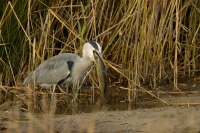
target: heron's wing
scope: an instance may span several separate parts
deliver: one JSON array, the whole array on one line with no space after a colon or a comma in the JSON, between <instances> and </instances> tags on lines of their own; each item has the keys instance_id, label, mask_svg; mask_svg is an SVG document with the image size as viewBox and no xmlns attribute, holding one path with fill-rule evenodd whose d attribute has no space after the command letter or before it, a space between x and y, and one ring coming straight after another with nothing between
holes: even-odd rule
<instances>
[{"instance_id":1,"label":"heron's wing","mask_svg":"<svg viewBox=\"0 0 200 133\"><path fill-rule=\"evenodd\" d=\"M51 84L55 84L62 80L67 78L68 77L73 66L73 63L70 63L70 67L68 62L75 62L79 60L81 58L78 56L73 54L67 53L63 54L61 54L50 58L42 63L32 72L29 75L25 80L24 82L25 84L30 83L34 83L34 81L39 84L42 83Z\"/></svg>"}]
</instances>

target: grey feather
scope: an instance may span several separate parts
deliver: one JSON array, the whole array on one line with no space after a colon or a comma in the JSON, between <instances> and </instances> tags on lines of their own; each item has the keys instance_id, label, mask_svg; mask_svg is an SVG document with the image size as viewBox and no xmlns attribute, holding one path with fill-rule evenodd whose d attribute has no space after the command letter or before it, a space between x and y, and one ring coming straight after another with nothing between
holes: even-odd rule
<instances>
[{"instance_id":1,"label":"grey feather","mask_svg":"<svg viewBox=\"0 0 200 133\"><path fill-rule=\"evenodd\" d=\"M63 79L67 77L70 73L70 71L68 67L67 61L69 61L73 62L81 60L82 59L78 56L74 54L70 53L64 53L52 57L42 63L32 72L29 75L24 81L24 84L33 83L35 78L35 83L40 84L44 83L49 84L55 84L55 82L58 82Z\"/></svg>"}]
</instances>

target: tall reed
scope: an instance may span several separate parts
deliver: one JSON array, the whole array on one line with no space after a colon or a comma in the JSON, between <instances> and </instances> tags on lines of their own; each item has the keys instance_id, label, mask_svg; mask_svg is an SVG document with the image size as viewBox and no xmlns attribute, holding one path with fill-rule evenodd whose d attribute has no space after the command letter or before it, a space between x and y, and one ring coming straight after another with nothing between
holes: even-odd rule
<instances>
[{"instance_id":1,"label":"tall reed","mask_svg":"<svg viewBox=\"0 0 200 133\"><path fill-rule=\"evenodd\" d=\"M5 86L20 86L25 76L44 60L54 55L65 52L71 52L80 55L83 42L89 40L96 40L103 48L103 56L106 60L110 84L119 83L118 85L129 88L128 94L130 102L134 97L138 87L146 85L150 86L154 89L164 83L174 83L175 90L179 90L177 86L178 80L180 76L187 76L191 77L199 72L199 61L200 23L200 9L199 11L200 1L196 0L170 0L166 1L156 0L139 0L121 1L115 0L111 1L107 0L91 0L87 1L75 0L60 0L52 1L48 0L44 1L34 0L17 0L9 1L5 0L0 2L1 8L0 17L0 76L1 84Z\"/></svg>"}]
</instances>

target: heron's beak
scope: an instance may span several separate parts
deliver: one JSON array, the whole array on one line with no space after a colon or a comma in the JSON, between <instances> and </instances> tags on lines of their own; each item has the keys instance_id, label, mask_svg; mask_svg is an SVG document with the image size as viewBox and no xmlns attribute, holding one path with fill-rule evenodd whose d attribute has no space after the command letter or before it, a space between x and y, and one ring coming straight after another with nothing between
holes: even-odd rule
<instances>
[{"instance_id":1,"label":"heron's beak","mask_svg":"<svg viewBox=\"0 0 200 133\"><path fill-rule=\"evenodd\" d=\"M97 61L96 61L98 57L100 60L102 64L103 62L104 67L106 66L104 61L103 61L102 54L96 51L93 51L94 58L95 60L94 61L96 65L97 63Z\"/></svg>"}]
</instances>

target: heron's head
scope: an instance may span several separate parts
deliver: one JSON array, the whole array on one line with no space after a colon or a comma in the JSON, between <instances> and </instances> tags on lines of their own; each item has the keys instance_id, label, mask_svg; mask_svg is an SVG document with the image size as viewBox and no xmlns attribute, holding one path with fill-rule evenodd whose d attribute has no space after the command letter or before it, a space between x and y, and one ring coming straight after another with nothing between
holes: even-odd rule
<instances>
[{"instance_id":1,"label":"heron's head","mask_svg":"<svg viewBox=\"0 0 200 133\"><path fill-rule=\"evenodd\" d=\"M101 56L102 56L102 52L101 47L96 41L87 41L89 42L85 42L83 46L83 58L90 58L90 60L94 61L95 59L94 58L93 51L95 51Z\"/></svg>"}]
</instances>

